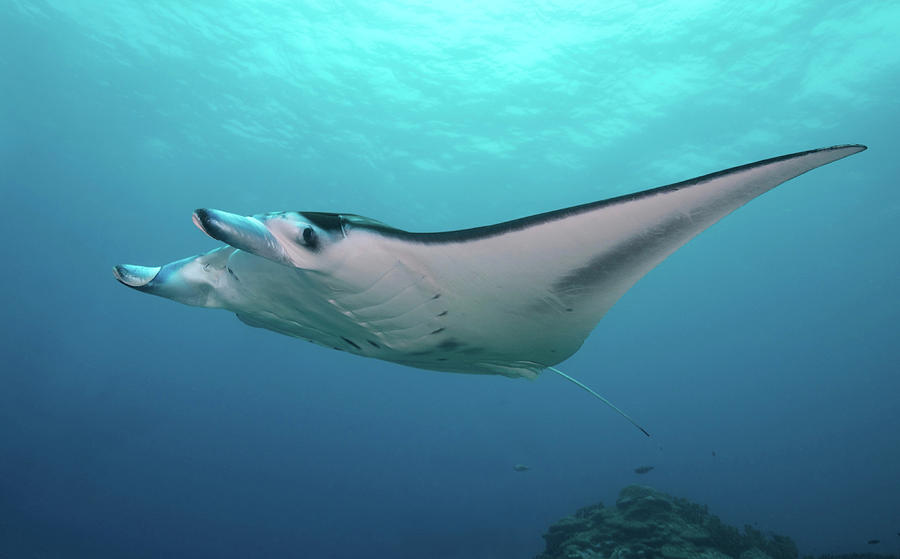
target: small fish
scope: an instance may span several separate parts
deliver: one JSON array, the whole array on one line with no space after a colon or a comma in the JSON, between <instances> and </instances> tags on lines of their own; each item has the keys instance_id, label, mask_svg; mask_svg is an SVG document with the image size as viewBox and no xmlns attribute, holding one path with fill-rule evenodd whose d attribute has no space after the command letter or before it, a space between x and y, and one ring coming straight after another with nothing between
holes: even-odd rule
<instances>
[{"instance_id":1,"label":"small fish","mask_svg":"<svg viewBox=\"0 0 900 559\"><path fill-rule=\"evenodd\" d=\"M880 542L880 540L876 539L872 539L867 541L867 543L871 545L879 544Z\"/></svg>"},{"instance_id":2,"label":"small fish","mask_svg":"<svg viewBox=\"0 0 900 559\"><path fill-rule=\"evenodd\" d=\"M712 451L712 456L715 457L716 457L716 452L714 451Z\"/></svg>"},{"instance_id":3,"label":"small fish","mask_svg":"<svg viewBox=\"0 0 900 559\"><path fill-rule=\"evenodd\" d=\"M645 474L649 472L654 469L654 466L650 466L644 465L646 466L641 466L634 469L634 472L638 474Z\"/></svg>"},{"instance_id":4,"label":"small fish","mask_svg":"<svg viewBox=\"0 0 900 559\"><path fill-rule=\"evenodd\" d=\"M522 464L516 464L513 466L513 470L517 472L522 472L530 470L530 467Z\"/></svg>"}]
</instances>

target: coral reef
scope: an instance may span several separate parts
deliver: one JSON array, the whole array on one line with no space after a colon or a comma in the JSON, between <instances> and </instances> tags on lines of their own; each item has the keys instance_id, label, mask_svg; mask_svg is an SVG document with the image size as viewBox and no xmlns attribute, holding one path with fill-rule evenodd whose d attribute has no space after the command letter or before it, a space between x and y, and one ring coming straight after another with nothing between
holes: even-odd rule
<instances>
[{"instance_id":1,"label":"coral reef","mask_svg":"<svg viewBox=\"0 0 900 559\"><path fill-rule=\"evenodd\" d=\"M552 525L544 536L547 548L536 559L789 559L798 559L798 549L789 537L775 535L768 537L750 526L745 526L743 531L723 523L703 506L659 492L649 487L632 485L621 491L614 508L597 504L580 509L572 516L564 518Z\"/></svg>"}]
</instances>

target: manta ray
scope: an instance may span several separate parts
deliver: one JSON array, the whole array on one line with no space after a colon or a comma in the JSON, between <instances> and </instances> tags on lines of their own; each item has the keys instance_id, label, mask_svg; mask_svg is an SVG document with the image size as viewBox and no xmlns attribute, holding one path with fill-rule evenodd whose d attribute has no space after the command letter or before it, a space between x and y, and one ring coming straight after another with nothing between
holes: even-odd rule
<instances>
[{"instance_id":1,"label":"manta ray","mask_svg":"<svg viewBox=\"0 0 900 559\"><path fill-rule=\"evenodd\" d=\"M410 232L355 214L308 211L286 211L243 216L212 209L195 210L193 224L225 246L158 267L116 265L114 277L128 287L189 305L230 310L244 323L347 352L428 370L535 378L545 369L558 373L607 403L648 435L636 422L591 389L554 367L577 351L605 313L643 276L696 235L752 199L801 174L866 149L863 145L840 145L766 159L665 186L487 226L443 232Z\"/></svg>"}]
</instances>

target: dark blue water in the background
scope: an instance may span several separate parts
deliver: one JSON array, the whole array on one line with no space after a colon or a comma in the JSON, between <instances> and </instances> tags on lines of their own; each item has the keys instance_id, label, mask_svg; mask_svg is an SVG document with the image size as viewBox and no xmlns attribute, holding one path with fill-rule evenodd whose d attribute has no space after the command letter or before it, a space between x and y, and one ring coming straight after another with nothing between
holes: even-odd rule
<instances>
[{"instance_id":1,"label":"dark blue water in the background","mask_svg":"<svg viewBox=\"0 0 900 559\"><path fill-rule=\"evenodd\" d=\"M727 522L788 534L807 552L896 551L900 545L900 212L899 3L758 3L738 9L673 2L612 4L492 2L235 2L11 0L0 8L0 557L531 557L544 547L540 535L551 522L597 500L611 503L620 488L636 481L707 504ZM486 224L655 186L784 153L856 141L869 151L810 173L760 198L703 234L642 280L603 320L580 352L561 366L629 411L655 434L651 441L572 385L546 374L534 382L421 371L340 353L243 325L226 313L193 309L125 289L110 274L113 263L159 264L216 247L189 222L194 207L215 207L245 215L282 209L356 212L410 230L443 230ZM631 471L644 463L657 467L644 477Z\"/></svg>"}]
</instances>

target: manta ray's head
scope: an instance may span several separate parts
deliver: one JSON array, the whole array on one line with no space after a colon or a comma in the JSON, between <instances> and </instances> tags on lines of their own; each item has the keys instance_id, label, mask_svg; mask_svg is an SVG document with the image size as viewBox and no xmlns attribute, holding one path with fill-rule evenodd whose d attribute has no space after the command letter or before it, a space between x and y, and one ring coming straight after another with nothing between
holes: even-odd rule
<instances>
[{"instance_id":1,"label":"manta ray's head","mask_svg":"<svg viewBox=\"0 0 900 559\"><path fill-rule=\"evenodd\" d=\"M197 209L193 215L194 224L211 237L239 249L270 260L304 270L319 270L323 264L322 253L343 237L339 215L292 212L277 212L246 217L213 209Z\"/></svg>"},{"instance_id":2,"label":"manta ray's head","mask_svg":"<svg viewBox=\"0 0 900 559\"><path fill-rule=\"evenodd\" d=\"M118 265L114 267L114 276L122 283L137 290L161 296L194 306L231 308L243 297L240 287L241 271L251 267L257 275L261 269L282 270L289 268L306 271L327 272L331 261L328 257L328 250L344 237L339 214L280 212L250 216L242 216L212 209L197 209L193 215L193 223L207 235L228 245L209 252L155 267L130 265Z\"/></svg>"}]
</instances>

